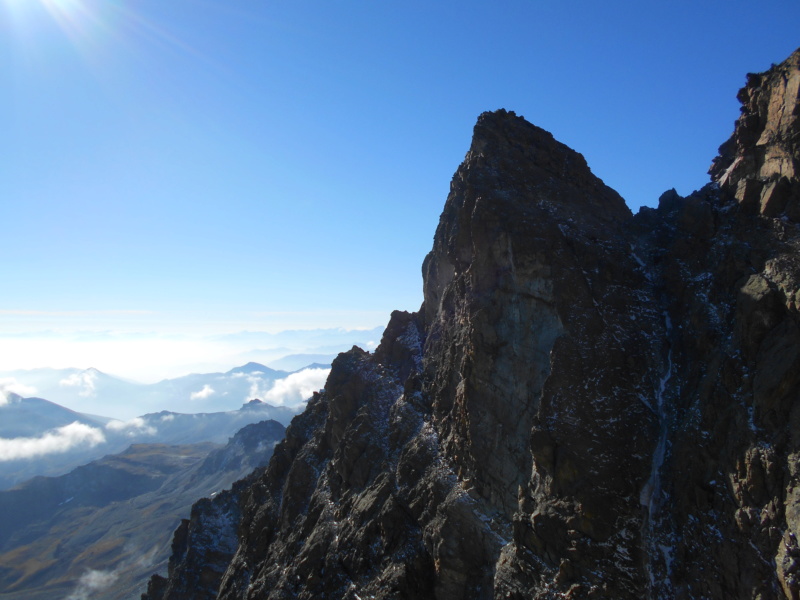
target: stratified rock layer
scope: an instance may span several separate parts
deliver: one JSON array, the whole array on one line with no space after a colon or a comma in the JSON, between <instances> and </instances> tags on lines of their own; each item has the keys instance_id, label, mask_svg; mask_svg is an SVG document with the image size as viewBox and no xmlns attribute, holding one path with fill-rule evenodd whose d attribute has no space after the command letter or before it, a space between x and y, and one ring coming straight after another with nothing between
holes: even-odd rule
<instances>
[{"instance_id":1,"label":"stratified rock layer","mask_svg":"<svg viewBox=\"0 0 800 600\"><path fill-rule=\"evenodd\" d=\"M735 133L711 168L714 183L684 199L672 190L661 197L658 208L631 215L621 198L591 173L583 158L522 118L504 110L480 115L466 159L456 171L431 251L424 263L424 304L417 314L395 312L374 354L355 348L336 359L326 386L292 424L264 474L237 489L238 543L217 589L197 579L203 564L183 567L175 560L168 580L154 579L147 598L451 599L456 598L798 598L800 487L798 480L800 353L800 230L795 223L798 182L798 52L765 74L750 77L740 96L745 105ZM192 551L184 533L202 525L195 514L174 542L181 557Z\"/></svg>"}]
</instances>

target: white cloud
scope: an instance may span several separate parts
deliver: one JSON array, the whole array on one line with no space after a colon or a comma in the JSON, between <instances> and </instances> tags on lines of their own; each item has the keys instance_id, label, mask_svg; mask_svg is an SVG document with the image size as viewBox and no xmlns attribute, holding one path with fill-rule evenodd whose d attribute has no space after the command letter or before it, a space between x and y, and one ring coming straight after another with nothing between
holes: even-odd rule
<instances>
[{"instance_id":1,"label":"white cloud","mask_svg":"<svg viewBox=\"0 0 800 600\"><path fill-rule=\"evenodd\" d=\"M105 436L101 430L77 421L48 432L40 437L32 438L0 438L0 461L7 461L32 458L51 454L64 453L78 446L85 446L92 447L105 442Z\"/></svg>"},{"instance_id":2,"label":"white cloud","mask_svg":"<svg viewBox=\"0 0 800 600\"><path fill-rule=\"evenodd\" d=\"M97 377L97 373L93 371L84 371L79 373L75 373L59 381L59 385L65 387L77 387L84 388L79 393L80 396L85 397L90 397L95 395L95 385Z\"/></svg>"},{"instance_id":3,"label":"white cloud","mask_svg":"<svg viewBox=\"0 0 800 600\"><path fill-rule=\"evenodd\" d=\"M275 381L273 386L262 395L261 399L273 405L295 407L307 400L313 393L324 387L330 369L322 369L314 368L301 371ZM251 393L253 390L251 385Z\"/></svg>"},{"instance_id":4,"label":"white cloud","mask_svg":"<svg viewBox=\"0 0 800 600\"><path fill-rule=\"evenodd\" d=\"M164 422L169 422L174 420L175 418L174 414L166 414L161 417L161 421Z\"/></svg>"},{"instance_id":5,"label":"white cloud","mask_svg":"<svg viewBox=\"0 0 800 600\"><path fill-rule=\"evenodd\" d=\"M0 378L0 407L8 402L7 393L13 393L23 397L29 397L34 396L37 392L35 387L26 385L16 380L16 378L10 377Z\"/></svg>"},{"instance_id":6,"label":"white cloud","mask_svg":"<svg viewBox=\"0 0 800 600\"><path fill-rule=\"evenodd\" d=\"M87 569L79 579L73 592L63 600L89 600L93 598L102 598L107 596L105 592L122 574L130 573L131 567L138 569L150 569L155 563L159 547L155 546L144 553L137 545L128 543L124 547L124 552L128 555L137 558L124 561L114 570L101 570Z\"/></svg>"},{"instance_id":7,"label":"white cloud","mask_svg":"<svg viewBox=\"0 0 800 600\"><path fill-rule=\"evenodd\" d=\"M247 379L250 384L249 399L258 398L263 398L272 386L271 382L264 381L259 377L255 377L251 375L248 375Z\"/></svg>"},{"instance_id":8,"label":"white cloud","mask_svg":"<svg viewBox=\"0 0 800 600\"><path fill-rule=\"evenodd\" d=\"M80 578L75 590L64 600L88 600L97 592L101 592L113 584L118 577L117 571L105 571L88 569Z\"/></svg>"},{"instance_id":9,"label":"white cloud","mask_svg":"<svg viewBox=\"0 0 800 600\"><path fill-rule=\"evenodd\" d=\"M129 437L133 437L137 435L156 435L157 429L151 426L141 417L136 417L127 421L113 420L104 425L107 430L119 433L123 433Z\"/></svg>"},{"instance_id":10,"label":"white cloud","mask_svg":"<svg viewBox=\"0 0 800 600\"><path fill-rule=\"evenodd\" d=\"M205 384L201 391L190 393L190 400L200 400L208 398L215 393L214 389L208 384Z\"/></svg>"}]
</instances>

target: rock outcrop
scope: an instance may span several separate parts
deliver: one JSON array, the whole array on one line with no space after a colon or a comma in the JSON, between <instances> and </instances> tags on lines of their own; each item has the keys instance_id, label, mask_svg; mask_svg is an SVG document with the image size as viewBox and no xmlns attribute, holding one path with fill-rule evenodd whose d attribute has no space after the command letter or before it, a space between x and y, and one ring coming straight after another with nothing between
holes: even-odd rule
<instances>
[{"instance_id":1,"label":"rock outcrop","mask_svg":"<svg viewBox=\"0 0 800 600\"><path fill-rule=\"evenodd\" d=\"M800 54L796 51L783 63L764 73L748 74L747 85L739 91L738 98L742 104L742 113L736 124L734 135L720 147L720 155L714 162L709 172L720 187L736 198L746 208L768 216L786 215L794 221L800 221L800 147L798 97L800 93Z\"/></svg>"},{"instance_id":2,"label":"rock outcrop","mask_svg":"<svg viewBox=\"0 0 800 600\"><path fill-rule=\"evenodd\" d=\"M154 579L145 598L302 599L605 598L800 598L800 473L800 402L800 227L797 222L800 51L766 73L748 77L742 116L712 167L712 183L686 198L666 191L657 207L631 215L621 198L592 174L583 157L513 113L502 110L480 115L468 155L455 174L431 251L423 264L424 302L418 314L395 312L374 354L356 348L337 357L325 388L289 426L265 473L236 488L237 540L220 551L226 570L208 586L200 563L181 563L193 547L191 531L204 529L198 514L178 532L168 580Z\"/></svg>"}]
</instances>

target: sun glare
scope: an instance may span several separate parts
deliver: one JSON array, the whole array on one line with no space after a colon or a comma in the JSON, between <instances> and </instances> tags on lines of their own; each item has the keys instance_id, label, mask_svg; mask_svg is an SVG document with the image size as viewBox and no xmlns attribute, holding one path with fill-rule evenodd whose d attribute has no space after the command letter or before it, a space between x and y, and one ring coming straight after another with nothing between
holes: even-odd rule
<instances>
[{"instance_id":1,"label":"sun glare","mask_svg":"<svg viewBox=\"0 0 800 600\"><path fill-rule=\"evenodd\" d=\"M0 6L5 8L16 34L35 46L47 45L46 38L41 37L53 23L71 43L77 46L90 42L98 30L108 29L99 6L91 0L0 0Z\"/></svg>"},{"instance_id":2,"label":"sun glare","mask_svg":"<svg viewBox=\"0 0 800 600\"><path fill-rule=\"evenodd\" d=\"M98 11L94 10L90 3L85 0L38 0L65 33L74 41L84 38L93 30L104 29L105 25Z\"/></svg>"},{"instance_id":3,"label":"sun glare","mask_svg":"<svg viewBox=\"0 0 800 600\"><path fill-rule=\"evenodd\" d=\"M110 56L147 56L165 49L191 55L206 62L211 61L157 20L147 18L128 2L121 0L0 0L0 13L5 12L10 29L9 33L26 47L38 50L56 48L54 32L58 32L82 57L89 64L104 63ZM3 21L0 17L0 35L3 35Z\"/></svg>"}]
</instances>

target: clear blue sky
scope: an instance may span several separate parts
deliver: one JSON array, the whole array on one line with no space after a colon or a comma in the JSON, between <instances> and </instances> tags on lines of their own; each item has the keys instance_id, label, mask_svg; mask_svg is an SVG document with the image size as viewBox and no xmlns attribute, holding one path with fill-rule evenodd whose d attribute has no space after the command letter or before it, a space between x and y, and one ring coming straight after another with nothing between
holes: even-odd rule
<instances>
[{"instance_id":1,"label":"clear blue sky","mask_svg":"<svg viewBox=\"0 0 800 600\"><path fill-rule=\"evenodd\" d=\"M2 224L0 333L29 334L40 330L215 333L321 327L372 327L386 323L391 309L417 310L421 301L420 263L429 248L452 174L466 153L477 114L502 107L516 111L583 154L594 172L622 194L630 206L651 205L670 186L685 194L703 185L717 148L730 134L739 109L735 96L748 71L765 70L800 46L800 1L575 2L542 0L487 2L202 0L0 0L0 220Z\"/></svg>"}]
</instances>

